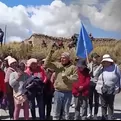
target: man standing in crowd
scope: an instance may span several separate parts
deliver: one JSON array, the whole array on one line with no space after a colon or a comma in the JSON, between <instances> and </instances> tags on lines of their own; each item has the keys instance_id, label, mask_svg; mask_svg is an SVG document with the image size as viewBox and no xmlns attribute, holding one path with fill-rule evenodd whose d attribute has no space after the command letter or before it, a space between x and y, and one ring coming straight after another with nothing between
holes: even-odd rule
<instances>
[{"instance_id":1,"label":"man standing in crowd","mask_svg":"<svg viewBox=\"0 0 121 121\"><path fill-rule=\"evenodd\" d=\"M0 27L0 39L1 47L3 42L4 33Z\"/></svg>"},{"instance_id":2,"label":"man standing in crowd","mask_svg":"<svg viewBox=\"0 0 121 121\"><path fill-rule=\"evenodd\" d=\"M88 117L89 119L92 118L92 114L93 102L94 102L94 119L97 120L97 117L99 105L99 95L96 90L95 87L96 87L97 79L94 74L97 69L98 68L99 68L100 63L99 58L100 60L100 56L96 53L92 53L91 58L92 61L91 62L89 65L91 80L89 94L89 113ZM94 101L93 100L94 97Z\"/></svg>"},{"instance_id":3,"label":"man standing in crowd","mask_svg":"<svg viewBox=\"0 0 121 121\"><path fill-rule=\"evenodd\" d=\"M47 67L48 67L55 70L56 76L56 77L54 85L55 90L54 97L54 103L53 116L53 120L58 120L63 118L61 117L62 115L65 120L69 120L69 108L71 103L72 95L72 86L73 82L77 81L78 75L76 66L73 65L70 61L70 54L67 52L62 53L61 58L61 62L51 62L51 58L53 53L55 52L51 49L51 50L46 59L44 64L46 68Z\"/></svg>"}]
</instances>

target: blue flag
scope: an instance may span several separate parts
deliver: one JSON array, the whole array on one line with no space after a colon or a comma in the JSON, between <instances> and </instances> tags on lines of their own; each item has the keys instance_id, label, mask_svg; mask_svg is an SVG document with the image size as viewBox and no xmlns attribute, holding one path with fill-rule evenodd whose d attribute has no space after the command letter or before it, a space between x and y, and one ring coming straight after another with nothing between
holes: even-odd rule
<instances>
[{"instance_id":1,"label":"blue flag","mask_svg":"<svg viewBox=\"0 0 121 121\"><path fill-rule=\"evenodd\" d=\"M82 27L80 31L77 43L76 52L77 57L84 58L85 60L93 49L92 41L91 40L83 24L82 23Z\"/></svg>"}]
</instances>

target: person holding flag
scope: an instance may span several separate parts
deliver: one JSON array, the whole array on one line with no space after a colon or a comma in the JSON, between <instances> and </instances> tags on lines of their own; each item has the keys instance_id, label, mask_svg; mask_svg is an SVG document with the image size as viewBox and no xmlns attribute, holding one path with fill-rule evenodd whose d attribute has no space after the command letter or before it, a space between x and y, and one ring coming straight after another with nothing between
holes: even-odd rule
<instances>
[{"instance_id":1,"label":"person holding flag","mask_svg":"<svg viewBox=\"0 0 121 121\"><path fill-rule=\"evenodd\" d=\"M73 85L73 89L72 92L75 97L75 120L79 119L80 115L79 117L80 111L80 107L82 107L82 120L86 120L87 118L87 110L88 106L87 102L89 94L90 82L90 78L89 71L87 67L87 65L88 62L89 65L88 53L89 55L92 50L93 50L93 46L89 36L83 24L82 25L79 35L77 43L76 52L77 57L80 58L77 63L77 64L79 63L78 67L77 65L79 71L78 76L78 83L76 83ZM86 58L87 60L87 63L86 62Z\"/></svg>"},{"instance_id":2,"label":"person holding flag","mask_svg":"<svg viewBox=\"0 0 121 121\"><path fill-rule=\"evenodd\" d=\"M73 84L72 89L72 93L74 97L75 101L75 113L74 120L79 120L80 118L80 107L82 107L81 120L86 120L87 118L88 101L89 92L90 82L90 78L89 69L87 67L86 61L84 59L80 59L79 61L78 59L77 66L76 64L78 71L78 81L74 83Z\"/></svg>"}]
</instances>

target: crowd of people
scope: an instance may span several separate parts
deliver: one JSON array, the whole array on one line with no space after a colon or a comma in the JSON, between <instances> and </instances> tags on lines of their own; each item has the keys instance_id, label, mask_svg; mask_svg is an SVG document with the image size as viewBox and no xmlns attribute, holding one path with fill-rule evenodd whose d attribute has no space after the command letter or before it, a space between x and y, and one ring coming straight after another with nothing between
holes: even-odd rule
<instances>
[{"instance_id":1,"label":"crowd of people","mask_svg":"<svg viewBox=\"0 0 121 121\"><path fill-rule=\"evenodd\" d=\"M10 119L13 120L18 120L19 118L20 110L23 109L24 111L24 119L28 121L30 117L29 110L30 109L32 120L36 120L36 101L38 106L39 118L40 120L51 119L51 111L52 113L52 120L69 120L70 118L69 113L72 100L73 99L74 108L75 108L74 116L74 120L82 119L83 120L91 119L98 120L99 106L99 100L101 101L102 115L102 120L110 119L109 120L113 119L115 95L120 93L121 83L121 74L120 70L118 66L114 61L109 54L105 54L102 58L96 53L92 53L90 63L85 60L80 58L76 59L76 63L72 63L70 55L67 51L61 54L60 61L56 62L52 62L51 59L54 52L53 48L52 48L45 59L39 60L35 58L31 58L25 62L23 61L19 61L14 58L10 56L3 59L5 60L0 60L0 95L1 105L4 105L5 101L7 101L6 106L8 107ZM82 108L82 112L80 117L80 108ZM52 99L54 100L52 105ZM93 104L94 106L94 112L93 109Z\"/></svg>"}]
</instances>

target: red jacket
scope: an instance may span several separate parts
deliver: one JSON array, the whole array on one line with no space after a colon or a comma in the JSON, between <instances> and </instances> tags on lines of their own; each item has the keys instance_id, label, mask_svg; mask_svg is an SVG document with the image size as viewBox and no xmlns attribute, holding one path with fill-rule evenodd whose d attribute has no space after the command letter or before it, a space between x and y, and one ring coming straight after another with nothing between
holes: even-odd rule
<instances>
[{"instance_id":1,"label":"red jacket","mask_svg":"<svg viewBox=\"0 0 121 121\"><path fill-rule=\"evenodd\" d=\"M0 68L0 91L3 91L1 92L6 93L6 86L4 81L5 77L5 75L4 70L3 72Z\"/></svg>"},{"instance_id":2,"label":"red jacket","mask_svg":"<svg viewBox=\"0 0 121 121\"><path fill-rule=\"evenodd\" d=\"M85 70L81 72L78 70L78 81L73 84L72 89L72 94L75 96L79 96L81 94L83 96L88 96L89 94L90 81L90 77L88 69L85 69ZM83 86L83 89L80 93L79 89L80 86Z\"/></svg>"},{"instance_id":3,"label":"red jacket","mask_svg":"<svg viewBox=\"0 0 121 121\"><path fill-rule=\"evenodd\" d=\"M45 84L47 82L47 78L45 70L41 67L38 67L38 68L35 72L31 72L31 71L28 67L26 71L25 71L28 75L32 75L30 74L34 73L34 74L36 77L39 73L41 75L42 79L44 82Z\"/></svg>"}]
</instances>

